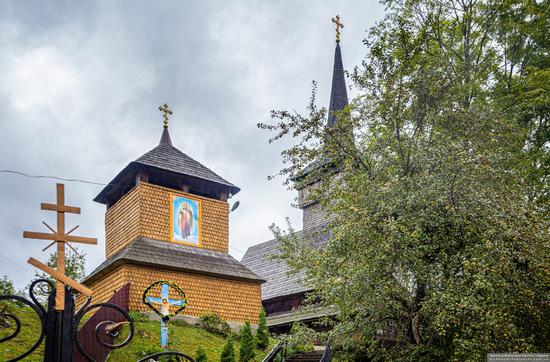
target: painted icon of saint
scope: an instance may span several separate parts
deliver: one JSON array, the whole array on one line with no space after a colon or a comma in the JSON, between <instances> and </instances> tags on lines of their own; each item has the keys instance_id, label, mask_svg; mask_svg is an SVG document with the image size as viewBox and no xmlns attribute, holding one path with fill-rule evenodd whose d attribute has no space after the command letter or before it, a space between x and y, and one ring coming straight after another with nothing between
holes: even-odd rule
<instances>
[{"instance_id":1,"label":"painted icon of saint","mask_svg":"<svg viewBox=\"0 0 550 362\"><path fill-rule=\"evenodd\" d=\"M178 223L181 233L183 239L187 239L191 235L191 231L193 226L193 220L194 218L193 211L190 206L186 203L181 203L178 214Z\"/></svg>"}]
</instances>

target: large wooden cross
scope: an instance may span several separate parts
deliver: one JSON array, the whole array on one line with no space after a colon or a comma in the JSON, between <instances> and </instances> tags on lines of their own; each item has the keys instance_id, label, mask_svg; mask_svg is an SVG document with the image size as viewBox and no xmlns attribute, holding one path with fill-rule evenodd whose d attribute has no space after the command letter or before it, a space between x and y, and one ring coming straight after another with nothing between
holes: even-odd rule
<instances>
[{"instance_id":1,"label":"large wooden cross","mask_svg":"<svg viewBox=\"0 0 550 362\"><path fill-rule=\"evenodd\" d=\"M336 41L337 43L340 42L340 28L344 28L344 25L341 21L340 23L340 18L337 14L335 18L332 18L332 22L335 23L336 33Z\"/></svg>"},{"instance_id":2,"label":"large wooden cross","mask_svg":"<svg viewBox=\"0 0 550 362\"><path fill-rule=\"evenodd\" d=\"M55 269L33 258L29 258L28 263L48 274L52 276L57 280L56 285L56 290L55 309L59 311L64 310L65 305L65 284L75 289L88 296L93 294L92 290L65 276L65 244L69 242L74 242L88 244L97 244L97 239L70 235L78 226L65 233L65 213L69 213L80 214L80 208L65 205L64 184L57 184L56 187L57 200L56 204L41 203L41 210L57 211L57 228L55 230L43 221L44 225L53 233L48 233L24 231L23 236L25 238L48 240L54 241L47 247L44 250L55 243L57 244L57 265Z\"/></svg>"}]
</instances>

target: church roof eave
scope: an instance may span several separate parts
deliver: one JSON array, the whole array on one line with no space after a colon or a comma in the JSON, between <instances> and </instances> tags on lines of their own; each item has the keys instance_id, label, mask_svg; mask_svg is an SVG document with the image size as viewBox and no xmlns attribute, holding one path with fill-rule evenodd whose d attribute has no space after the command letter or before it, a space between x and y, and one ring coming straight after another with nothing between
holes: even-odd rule
<instances>
[{"instance_id":1,"label":"church roof eave","mask_svg":"<svg viewBox=\"0 0 550 362\"><path fill-rule=\"evenodd\" d=\"M218 251L171 243L143 237L137 237L130 244L107 259L86 277L82 284L89 285L111 271L122 265L129 264L191 273L218 277L226 279L239 280L263 284L265 280L253 272L244 265L226 253Z\"/></svg>"}]
</instances>

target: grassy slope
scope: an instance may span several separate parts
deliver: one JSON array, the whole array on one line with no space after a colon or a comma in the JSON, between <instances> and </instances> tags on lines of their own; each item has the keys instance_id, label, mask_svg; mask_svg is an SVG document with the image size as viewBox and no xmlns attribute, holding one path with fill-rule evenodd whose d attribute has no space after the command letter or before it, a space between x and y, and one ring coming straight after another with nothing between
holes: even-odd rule
<instances>
[{"instance_id":1,"label":"grassy slope","mask_svg":"<svg viewBox=\"0 0 550 362\"><path fill-rule=\"evenodd\" d=\"M172 321L169 326L169 335L171 348L190 355L194 358L196 349L201 346L205 349L209 361L219 361L219 356L226 340L218 335L210 333L200 328L188 325L179 321ZM135 336L129 345L113 352L109 356L108 361L135 361L149 354L159 351L159 334L160 326L159 322L147 321L143 322L135 322ZM15 357L28 349L37 338L39 334L39 321L30 308L24 308L18 307L15 312L22 322L21 332L16 338L7 342L0 344L0 362ZM43 344L24 361L35 362L42 362ZM272 339L270 345L265 351L257 350L255 360L260 362L277 342ZM234 345L238 361L239 342L235 341ZM0 330L0 338L7 335L8 330Z\"/></svg>"},{"instance_id":2,"label":"grassy slope","mask_svg":"<svg viewBox=\"0 0 550 362\"><path fill-rule=\"evenodd\" d=\"M225 337L210 333L203 329L185 324L180 321L172 321L169 325L169 343L172 349L182 352L194 357L198 347L202 346L205 350L209 361L219 361L219 357L225 343ZM136 361L140 358L152 353L162 351L159 347L160 322L148 321L146 322L136 322L134 339L127 347L111 352L108 361ZM276 340L270 340L270 346L264 351L256 350L256 356L255 361L261 361L276 344ZM239 342L234 340L234 345L238 361Z\"/></svg>"}]
</instances>

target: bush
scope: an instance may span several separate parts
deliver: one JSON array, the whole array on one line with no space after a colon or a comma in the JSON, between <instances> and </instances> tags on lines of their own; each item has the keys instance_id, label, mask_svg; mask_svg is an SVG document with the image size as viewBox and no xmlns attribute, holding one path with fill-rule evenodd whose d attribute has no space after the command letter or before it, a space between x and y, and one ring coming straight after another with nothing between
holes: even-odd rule
<instances>
[{"instance_id":1,"label":"bush","mask_svg":"<svg viewBox=\"0 0 550 362\"><path fill-rule=\"evenodd\" d=\"M269 332L266 323L266 314L264 309L262 308L260 312L258 328L256 333L257 347L263 350L264 349L268 347L269 343Z\"/></svg>"},{"instance_id":2,"label":"bush","mask_svg":"<svg viewBox=\"0 0 550 362\"><path fill-rule=\"evenodd\" d=\"M318 338L318 333L304 325L296 321L292 326L290 331L290 335L287 335L285 338L287 345L287 355L291 356L298 353L306 352L310 352L314 350L314 346L313 341Z\"/></svg>"},{"instance_id":3,"label":"bush","mask_svg":"<svg viewBox=\"0 0 550 362\"><path fill-rule=\"evenodd\" d=\"M254 358L255 354L254 350L255 346L254 336L252 334L250 322L247 321L241 329L240 334L240 343L239 358L240 362L249 362Z\"/></svg>"},{"instance_id":4,"label":"bush","mask_svg":"<svg viewBox=\"0 0 550 362\"><path fill-rule=\"evenodd\" d=\"M195 362L206 362L208 361L206 353L203 347L201 346L199 346L196 351L195 356Z\"/></svg>"},{"instance_id":5,"label":"bush","mask_svg":"<svg viewBox=\"0 0 550 362\"><path fill-rule=\"evenodd\" d=\"M210 313L200 317L201 323L202 328L210 332L219 334L225 337L229 336L231 332L231 329L228 323L222 319L218 315L214 313Z\"/></svg>"},{"instance_id":6,"label":"bush","mask_svg":"<svg viewBox=\"0 0 550 362\"><path fill-rule=\"evenodd\" d=\"M228 337L225 344L220 356L220 362L235 362L235 355L232 337Z\"/></svg>"}]
</instances>

